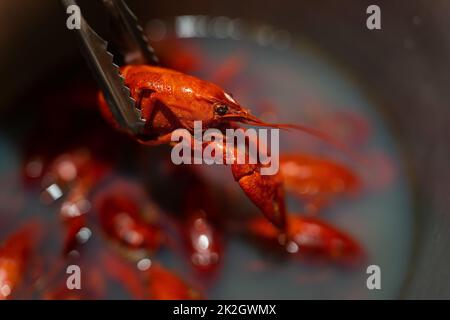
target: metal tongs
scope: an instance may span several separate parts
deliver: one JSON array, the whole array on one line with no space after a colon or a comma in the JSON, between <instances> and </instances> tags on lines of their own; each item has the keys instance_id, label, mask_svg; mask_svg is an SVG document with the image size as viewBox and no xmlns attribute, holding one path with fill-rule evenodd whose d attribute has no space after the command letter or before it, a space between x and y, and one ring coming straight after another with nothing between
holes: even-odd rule
<instances>
[{"instance_id":1,"label":"metal tongs","mask_svg":"<svg viewBox=\"0 0 450 320\"><path fill-rule=\"evenodd\" d=\"M88 63L118 124L126 131L133 135L142 136L145 122L141 119L140 112L135 107L135 101L130 95L130 90L124 83L124 79L120 73L119 68L113 61L113 56L108 50L108 42L101 38L89 25L81 13L80 22L80 29L73 29L78 35L84 56ZM132 64L140 63L143 64L158 64L158 60L135 16L122 0L102 0L114 25L120 31L123 44L122 49L127 52L122 52L127 63ZM75 0L61 0L66 9L72 5L77 5Z\"/></svg>"}]
</instances>

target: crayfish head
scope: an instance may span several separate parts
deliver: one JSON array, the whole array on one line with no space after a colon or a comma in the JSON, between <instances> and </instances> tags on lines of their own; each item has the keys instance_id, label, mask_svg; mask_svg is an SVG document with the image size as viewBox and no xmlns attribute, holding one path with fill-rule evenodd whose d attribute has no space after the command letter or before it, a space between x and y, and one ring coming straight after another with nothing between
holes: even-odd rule
<instances>
[{"instance_id":1,"label":"crayfish head","mask_svg":"<svg viewBox=\"0 0 450 320\"><path fill-rule=\"evenodd\" d=\"M282 124L269 123L262 120L257 117L251 113L249 109L245 108L235 101L233 97L225 92L223 92L222 97L213 99L211 103L212 103L214 115L214 120L216 123L237 122L257 126L279 128L283 128Z\"/></svg>"},{"instance_id":2,"label":"crayfish head","mask_svg":"<svg viewBox=\"0 0 450 320\"><path fill-rule=\"evenodd\" d=\"M216 95L212 98L209 99L210 106L212 107L213 113L213 121L217 123L222 123L234 121L241 122L240 120L245 118L249 114L250 114L248 110L244 108L238 103L234 99L231 95L225 92L221 91Z\"/></svg>"}]
</instances>

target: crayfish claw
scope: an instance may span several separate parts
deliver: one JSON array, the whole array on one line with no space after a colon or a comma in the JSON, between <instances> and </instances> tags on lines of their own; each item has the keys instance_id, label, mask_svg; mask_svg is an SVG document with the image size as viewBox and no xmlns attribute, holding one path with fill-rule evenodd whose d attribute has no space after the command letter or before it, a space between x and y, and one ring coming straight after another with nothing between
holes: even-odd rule
<instances>
[{"instance_id":1,"label":"crayfish claw","mask_svg":"<svg viewBox=\"0 0 450 320\"><path fill-rule=\"evenodd\" d=\"M260 170L260 165L242 165L234 164L232 167L233 176L247 196L262 212L268 220L281 230L285 230L286 226L286 216L285 201L283 183L280 175L261 175Z\"/></svg>"}]
</instances>

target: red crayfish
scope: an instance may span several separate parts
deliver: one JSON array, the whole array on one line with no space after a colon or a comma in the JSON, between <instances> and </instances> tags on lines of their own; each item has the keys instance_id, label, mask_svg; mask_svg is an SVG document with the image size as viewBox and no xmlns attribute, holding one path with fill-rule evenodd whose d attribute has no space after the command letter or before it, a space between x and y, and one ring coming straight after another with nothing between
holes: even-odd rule
<instances>
[{"instance_id":1,"label":"red crayfish","mask_svg":"<svg viewBox=\"0 0 450 320\"><path fill-rule=\"evenodd\" d=\"M128 65L121 69L126 84L130 89L131 95L136 101L136 107L141 111L141 117L145 120L146 138L139 141L148 145L171 144L172 140L172 134L176 129L183 128L193 133L195 121L202 121L203 129L214 128L222 130L229 128L236 128L236 123L277 128L302 130L332 142L329 137L313 129L297 125L267 123L251 114L249 110L243 107L229 94L215 84L169 69L145 65ZM231 168L234 178L249 198L263 213L274 224L281 229L285 229L286 219L286 212L282 177L278 173L273 175L262 175L260 171L264 165L258 162L254 164L232 164ZM111 122L115 123L114 119L102 94L100 94L99 101L101 109L106 116ZM227 150L224 154L235 154L236 150ZM203 145L204 148L214 142L210 142ZM223 143L220 148L228 148ZM257 141L249 141L249 143L257 143Z\"/></svg>"}]
</instances>

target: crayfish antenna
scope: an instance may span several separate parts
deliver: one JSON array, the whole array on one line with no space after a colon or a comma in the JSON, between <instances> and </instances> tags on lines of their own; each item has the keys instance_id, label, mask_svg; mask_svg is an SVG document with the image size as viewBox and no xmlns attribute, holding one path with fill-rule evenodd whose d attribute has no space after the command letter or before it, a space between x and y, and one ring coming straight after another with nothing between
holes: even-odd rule
<instances>
[{"instance_id":1,"label":"crayfish antenna","mask_svg":"<svg viewBox=\"0 0 450 320\"><path fill-rule=\"evenodd\" d=\"M249 114L244 117L242 122L250 125L280 129L287 130L295 130L300 131L309 135L317 138L323 141L332 146L353 160L358 163L363 163L366 161L358 155L347 145L324 132L320 130L304 125L295 124L279 123L272 123L266 122L250 114Z\"/></svg>"}]
</instances>

